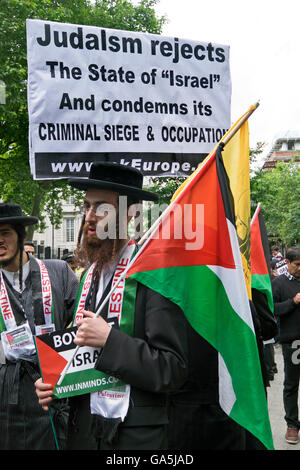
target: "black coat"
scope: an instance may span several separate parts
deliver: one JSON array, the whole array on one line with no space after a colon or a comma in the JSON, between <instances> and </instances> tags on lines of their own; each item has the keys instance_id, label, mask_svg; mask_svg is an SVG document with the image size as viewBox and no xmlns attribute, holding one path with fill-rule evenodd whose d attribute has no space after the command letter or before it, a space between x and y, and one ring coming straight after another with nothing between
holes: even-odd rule
<instances>
[{"instance_id":1,"label":"black coat","mask_svg":"<svg viewBox=\"0 0 300 470\"><path fill-rule=\"evenodd\" d=\"M300 281L296 279L290 280L284 273L274 279L272 282L272 286L274 303L274 310L275 316L279 317L280 321L279 336L279 343L291 343L296 339L300 339L300 323L299 319L300 309L300 304L295 304L293 299L298 292L300 292Z\"/></svg>"},{"instance_id":2,"label":"black coat","mask_svg":"<svg viewBox=\"0 0 300 470\"><path fill-rule=\"evenodd\" d=\"M40 373L36 357L32 356L32 361L21 359L15 362L7 362L0 364L0 450L56 450L56 445L49 413L44 411L39 404L33 383L40 377ZM78 280L72 271L64 261L56 260L44 260L45 264L49 273L51 284L56 330L66 328L72 319L74 306L78 287ZM30 257L30 273L25 283L26 287L21 297L6 280L8 292L17 324L21 324L24 320L23 307L34 334L34 324L44 324L41 302L41 294L39 290L40 271L34 258ZM60 449L64 445L65 439L68 408L65 400L57 400L52 406L52 416Z\"/></svg>"},{"instance_id":3,"label":"black coat","mask_svg":"<svg viewBox=\"0 0 300 470\"><path fill-rule=\"evenodd\" d=\"M245 430L225 414L219 404L218 351L188 325L188 343L189 347L188 364L189 373L187 380L181 389L169 395L169 428L168 433L169 449L173 451L226 450L244 450L248 448L261 448L261 444L248 434L246 435ZM276 322L272 313L269 309L265 298L261 298L258 291L254 296L259 307L259 313L255 308L253 302L249 302L254 325L263 378L265 379L265 368L263 358L263 339L272 338L276 333Z\"/></svg>"},{"instance_id":4,"label":"black coat","mask_svg":"<svg viewBox=\"0 0 300 470\"><path fill-rule=\"evenodd\" d=\"M181 309L164 297L142 285L138 284L136 297L134 334L133 338L113 327L95 367L103 372L113 375L131 385L130 406L124 422L119 425L117 433L111 446L105 444L101 434L106 426L110 424L103 420L100 426L96 425L100 421L92 417L89 411L89 395L74 397L70 400L71 410L70 415L68 449L93 449L97 448L120 449L156 449L164 445L164 441L166 437L166 425L168 421L167 410L167 393L173 392L182 386L187 378L187 340L186 321ZM105 319L107 313L107 309L101 313Z\"/></svg>"}]
</instances>

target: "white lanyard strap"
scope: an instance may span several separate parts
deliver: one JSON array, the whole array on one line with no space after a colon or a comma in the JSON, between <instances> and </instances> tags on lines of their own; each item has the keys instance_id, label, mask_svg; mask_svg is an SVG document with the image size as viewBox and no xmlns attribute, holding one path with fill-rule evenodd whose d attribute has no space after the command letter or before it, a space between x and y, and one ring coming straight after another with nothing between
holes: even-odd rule
<instances>
[{"instance_id":1,"label":"white lanyard strap","mask_svg":"<svg viewBox=\"0 0 300 470\"><path fill-rule=\"evenodd\" d=\"M111 390L100 390L91 394L90 399L90 403L91 413L100 415L107 418L120 418L123 422L128 412L130 395L130 384L124 384L123 389ZM119 325L120 325L122 313L122 306L124 297L125 285L125 279L122 279L119 283L114 293L111 295L109 303L107 320L117 317ZM135 244L133 240L130 240L116 267L112 283L112 287L117 283L129 264L130 260L135 249Z\"/></svg>"},{"instance_id":2,"label":"white lanyard strap","mask_svg":"<svg viewBox=\"0 0 300 470\"><path fill-rule=\"evenodd\" d=\"M41 281L43 310L45 322L46 325L50 325L52 322L52 295L51 284L48 272L46 267L44 263L37 259L40 269ZM8 330L16 327L16 323L12 307L11 306L6 287L3 277L3 275L0 271L1 281L0 304L1 316L5 326L5 329Z\"/></svg>"},{"instance_id":3,"label":"white lanyard strap","mask_svg":"<svg viewBox=\"0 0 300 470\"><path fill-rule=\"evenodd\" d=\"M7 291L5 283L3 277L3 275L0 271L1 282L0 303L1 316L5 326L5 329L8 330L16 327L16 323L12 308L10 302Z\"/></svg>"},{"instance_id":4,"label":"white lanyard strap","mask_svg":"<svg viewBox=\"0 0 300 470\"><path fill-rule=\"evenodd\" d=\"M49 276L47 269L45 265L41 260L37 259L36 261L37 261L40 267L41 283L42 293L43 313L44 311L45 324L48 325L52 323L52 293L51 284Z\"/></svg>"},{"instance_id":5,"label":"white lanyard strap","mask_svg":"<svg viewBox=\"0 0 300 470\"><path fill-rule=\"evenodd\" d=\"M112 284L112 289L118 282L115 292L111 296L109 302L108 310L107 319L116 318L117 316L119 325L121 320L122 310L122 305L124 296L125 284L125 277L118 283L119 279L124 273L129 263L136 245L134 243L131 239L119 261L114 273Z\"/></svg>"},{"instance_id":6,"label":"white lanyard strap","mask_svg":"<svg viewBox=\"0 0 300 470\"><path fill-rule=\"evenodd\" d=\"M92 281L93 273L95 265L95 262L89 269L89 270L86 275L83 285L82 289L76 309L75 314L73 325L75 326L77 325L77 321L82 319L83 317L83 311L85 307L85 304L86 300Z\"/></svg>"}]
</instances>

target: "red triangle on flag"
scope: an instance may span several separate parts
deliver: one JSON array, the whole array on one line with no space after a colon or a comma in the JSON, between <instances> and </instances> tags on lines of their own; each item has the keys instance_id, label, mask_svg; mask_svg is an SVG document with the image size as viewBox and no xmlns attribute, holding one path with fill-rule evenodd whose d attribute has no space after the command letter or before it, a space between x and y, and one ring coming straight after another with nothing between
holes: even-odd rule
<instances>
[{"instance_id":1,"label":"red triangle on flag","mask_svg":"<svg viewBox=\"0 0 300 470\"><path fill-rule=\"evenodd\" d=\"M251 231L250 235L251 239L251 274L268 275L268 269L263 246L261 232L260 228L259 219L260 208L259 208L251 226Z\"/></svg>"},{"instance_id":2,"label":"red triangle on flag","mask_svg":"<svg viewBox=\"0 0 300 470\"><path fill-rule=\"evenodd\" d=\"M41 339L38 337L36 337L36 346L38 354L41 371L44 383L51 384L54 388L57 382L62 371L67 364L67 360L58 353Z\"/></svg>"},{"instance_id":3,"label":"red triangle on flag","mask_svg":"<svg viewBox=\"0 0 300 470\"><path fill-rule=\"evenodd\" d=\"M217 172L215 153L201 169L192 182L182 190L174 205L169 206L176 209L170 211L163 219L143 250L126 275L129 276L137 272L154 270L179 266L209 265L220 266L232 269L236 267L232 250L230 236L227 224ZM202 231L202 245L196 249L185 248L193 241L185 236L187 227L199 237ZM197 205L203 207L203 220L197 221ZM184 219L185 209L188 205L192 208L189 219ZM165 238L163 234L166 225L170 230ZM179 236L175 233L179 229Z\"/></svg>"}]
</instances>

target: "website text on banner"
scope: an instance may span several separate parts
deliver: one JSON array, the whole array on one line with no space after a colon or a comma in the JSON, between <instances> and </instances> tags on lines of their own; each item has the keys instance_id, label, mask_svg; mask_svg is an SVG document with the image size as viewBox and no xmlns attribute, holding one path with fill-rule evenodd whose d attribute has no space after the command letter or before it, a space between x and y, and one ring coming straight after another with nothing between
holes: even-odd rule
<instances>
[{"instance_id":1,"label":"website text on banner","mask_svg":"<svg viewBox=\"0 0 300 470\"><path fill-rule=\"evenodd\" d=\"M32 173L35 179L65 178L71 176L87 176L91 162L102 159L136 166L146 175L187 175L192 172L222 137L230 126L231 83L229 63L229 47L217 44L166 37L150 34L36 20L27 20L28 88L30 159Z\"/></svg>"}]
</instances>

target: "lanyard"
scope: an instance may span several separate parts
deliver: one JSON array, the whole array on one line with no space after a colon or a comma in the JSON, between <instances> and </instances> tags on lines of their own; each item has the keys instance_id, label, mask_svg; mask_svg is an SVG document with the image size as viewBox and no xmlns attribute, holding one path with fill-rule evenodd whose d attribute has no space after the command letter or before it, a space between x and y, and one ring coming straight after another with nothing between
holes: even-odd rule
<instances>
[{"instance_id":1,"label":"lanyard","mask_svg":"<svg viewBox=\"0 0 300 470\"><path fill-rule=\"evenodd\" d=\"M77 321L83 318L83 311L85 307L85 302L91 285L95 263L88 269L88 270L85 274L81 282L76 301L76 303L74 315L73 326L77 326Z\"/></svg>"},{"instance_id":2,"label":"lanyard","mask_svg":"<svg viewBox=\"0 0 300 470\"><path fill-rule=\"evenodd\" d=\"M5 283L3 277L3 275L0 270L0 276L1 280L0 287L0 327L1 331L8 330L9 330L16 327L17 326L11 305L8 295Z\"/></svg>"},{"instance_id":3,"label":"lanyard","mask_svg":"<svg viewBox=\"0 0 300 470\"><path fill-rule=\"evenodd\" d=\"M53 316L52 299L52 293L51 284L49 276L47 269L45 265L41 260L37 259L36 261L37 261L40 267L41 282L42 290L42 299L44 316L46 325L50 325L53 321L54 320Z\"/></svg>"},{"instance_id":4,"label":"lanyard","mask_svg":"<svg viewBox=\"0 0 300 470\"><path fill-rule=\"evenodd\" d=\"M1 282L0 280L0 321L1 341L6 359L16 361L21 358L26 359L31 358L35 353L35 348L31 331L28 321L17 326L15 318L3 277L3 275L0 271ZM52 294L51 285L47 269L43 262L39 260L37 260L40 270L42 294L42 301L45 325L36 325L36 333L40 334L43 328L53 330L54 326L52 322L52 318L53 314L52 309Z\"/></svg>"},{"instance_id":5,"label":"lanyard","mask_svg":"<svg viewBox=\"0 0 300 470\"><path fill-rule=\"evenodd\" d=\"M108 313L107 320L117 318L120 329L130 335L133 335L134 323L134 315L136 291L136 280L127 279L123 278L119 283L116 289L110 298L108 309ZM114 389L107 389L107 385L100 386L98 391L91 394L90 399L90 403L91 413L100 415L107 418L120 418L123 422L128 412L130 395L130 385L124 384ZM119 281L131 260L136 248L134 242L131 240L122 255L115 270L112 283L112 288ZM107 377L104 373L103 377Z\"/></svg>"},{"instance_id":6,"label":"lanyard","mask_svg":"<svg viewBox=\"0 0 300 470\"><path fill-rule=\"evenodd\" d=\"M109 302L107 319L117 318L120 327L122 317L123 309L123 303L125 291L125 276L119 283L116 288L114 292L111 296ZM112 288L117 284L120 278L124 273L132 257L135 247L134 243L131 239L119 261L114 273L112 284Z\"/></svg>"},{"instance_id":7,"label":"lanyard","mask_svg":"<svg viewBox=\"0 0 300 470\"><path fill-rule=\"evenodd\" d=\"M74 314L73 326L76 326L78 320L83 318L83 311L85 307L85 302L91 286L95 262L86 272L80 284L80 287L78 292ZM119 325L121 324L122 307L125 289L125 277L117 287L115 292L111 295L108 310L108 319L117 317ZM112 287L116 284L128 265L136 248L133 240L130 240L121 257L115 270L112 283ZM127 285L128 280L126 280Z\"/></svg>"},{"instance_id":8,"label":"lanyard","mask_svg":"<svg viewBox=\"0 0 300 470\"><path fill-rule=\"evenodd\" d=\"M11 305L4 280L3 275L0 270L0 280L1 278L0 287L0 331L10 330L16 327L16 323L14 314ZM40 269L41 280L42 290L42 300L44 317L46 325L51 325L53 321L52 296L51 284L49 276L47 269L45 265L42 261L37 259Z\"/></svg>"}]
</instances>

